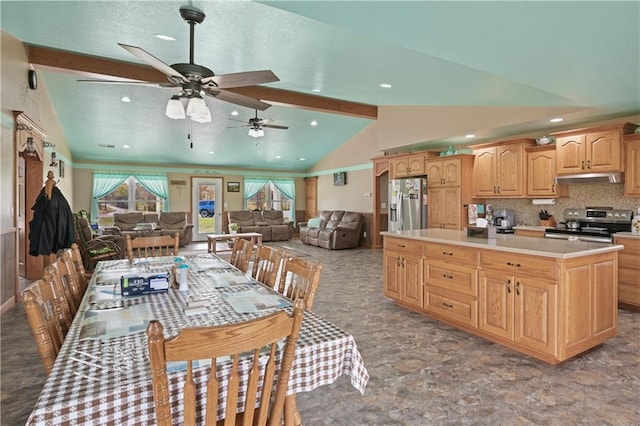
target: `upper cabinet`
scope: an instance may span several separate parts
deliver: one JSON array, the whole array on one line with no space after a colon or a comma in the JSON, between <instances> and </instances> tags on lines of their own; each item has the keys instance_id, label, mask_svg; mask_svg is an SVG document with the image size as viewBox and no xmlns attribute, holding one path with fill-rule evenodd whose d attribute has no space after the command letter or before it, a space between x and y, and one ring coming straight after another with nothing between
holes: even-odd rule
<instances>
[{"instance_id":1,"label":"upper cabinet","mask_svg":"<svg viewBox=\"0 0 640 426\"><path fill-rule=\"evenodd\" d=\"M556 139L556 171L558 175L606 172L623 172L623 151L622 142L624 134L633 132L636 126L628 123L588 129L581 129L555 133Z\"/></svg>"},{"instance_id":2,"label":"upper cabinet","mask_svg":"<svg viewBox=\"0 0 640 426\"><path fill-rule=\"evenodd\" d=\"M526 188L525 182L526 174L526 157L525 148L534 145L534 141L530 139L519 139L521 140L508 141L490 146L485 145L472 147L476 157L473 168L474 196L480 198L520 197L525 196Z\"/></svg>"},{"instance_id":3,"label":"upper cabinet","mask_svg":"<svg viewBox=\"0 0 640 426\"><path fill-rule=\"evenodd\" d=\"M471 194L471 181L474 159L473 155L462 154L454 156L441 158L426 159L427 170L428 210L428 228L456 229L461 230L467 222L465 205L473 201Z\"/></svg>"},{"instance_id":4,"label":"upper cabinet","mask_svg":"<svg viewBox=\"0 0 640 426\"><path fill-rule=\"evenodd\" d=\"M640 134L634 134L625 136L625 156L626 160L625 175L625 186L624 195L631 197L640 197Z\"/></svg>"},{"instance_id":5,"label":"upper cabinet","mask_svg":"<svg viewBox=\"0 0 640 426\"><path fill-rule=\"evenodd\" d=\"M456 158L446 158L439 158L427 159L426 164L426 172L428 179L428 184L430 187L445 186L460 186L462 182L462 161L460 157Z\"/></svg>"},{"instance_id":6,"label":"upper cabinet","mask_svg":"<svg viewBox=\"0 0 640 426\"><path fill-rule=\"evenodd\" d=\"M527 196L536 197L564 197L568 196L568 189L566 185L560 184L555 184L556 162L556 152L555 145L544 145L546 146L526 147L527 165Z\"/></svg>"},{"instance_id":7,"label":"upper cabinet","mask_svg":"<svg viewBox=\"0 0 640 426\"><path fill-rule=\"evenodd\" d=\"M391 160L392 178L394 179L399 178L421 176L426 174L425 165L425 153L417 153L395 158Z\"/></svg>"}]
</instances>

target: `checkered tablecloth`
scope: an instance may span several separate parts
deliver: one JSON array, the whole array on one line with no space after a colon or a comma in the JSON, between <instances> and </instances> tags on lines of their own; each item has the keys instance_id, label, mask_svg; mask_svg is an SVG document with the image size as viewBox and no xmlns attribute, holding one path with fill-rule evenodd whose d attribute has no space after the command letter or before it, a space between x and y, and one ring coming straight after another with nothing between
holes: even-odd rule
<instances>
[{"instance_id":1,"label":"checkered tablecloth","mask_svg":"<svg viewBox=\"0 0 640 426\"><path fill-rule=\"evenodd\" d=\"M35 407L26 424L48 425L103 424L155 424L155 416L146 335L143 331L120 337L105 339L79 339L85 312L89 309L88 297L100 271L116 270L128 267L128 261L102 261L93 276L92 281ZM363 394L369 377L353 337L310 311L305 312L289 383L288 394L310 391L321 385L332 383L342 374L348 375L354 387ZM202 271L192 268L189 273L189 294L184 294L170 287L170 292L123 300L125 307L148 302L155 318L163 324L165 338L177 334L183 327L224 324L244 321L268 314L274 310L248 314L238 314L224 299L225 293L243 291L260 285L253 281L225 288L214 288L209 274L234 272L234 268L227 264L227 269L218 268ZM204 297L212 301L207 313L190 316L183 314L187 299ZM179 406L182 373L170 373L169 377L172 405ZM171 259L159 258L152 267L172 269ZM194 265L204 256L213 259L214 255L187 256L187 262ZM224 376L228 366L220 362L217 366L218 377ZM226 397L224 392L218 406L220 414Z\"/></svg>"}]
</instances>

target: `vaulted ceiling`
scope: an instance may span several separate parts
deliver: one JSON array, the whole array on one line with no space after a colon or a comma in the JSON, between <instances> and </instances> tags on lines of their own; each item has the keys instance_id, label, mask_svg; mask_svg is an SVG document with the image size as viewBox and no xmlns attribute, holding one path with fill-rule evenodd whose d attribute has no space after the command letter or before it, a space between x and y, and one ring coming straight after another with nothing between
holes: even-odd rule
<instances>
[{"instance_id":1,"label":"vaulted ceiling","mask_svg":"<svg viewBox=\"0 0 640 426\"><path fill-rule=\"evenodd\" d=\"M473 130L463 125L466 117L489 110L496 117L511 109L529 107L532 115L495 126L488 115L486 128L476 129L486 139L551 128L547 119L566 111L564 124L640 113L640 1L469 2L323 1L159 1L1 1L1 28L30 46L30 60L50 96L75 160L89 161L132 161L144 163L208 165L304 171L375 121L380 110L407 106L440 108L450 114L436 142L456 141ZM107 79L115 77L161 82L167 79L116 44L137 45L167 64L189 62L189 28L179 15L179 6L191 4L206 13L206 20L195 27L194 61L220 74L270 69L279 77L279 82L233 90L274 104L257 115L289 130L266 129L264 138L249 138L245 122L255 114L254 110L207 97L214 121L205 124L167 118L164 113L167 101L179 89L130 84L95 84L76 81L88 77ZM161 41L155 34L171 35L175 41ZM132 99L128 104L121 101L123 95Z\"/></svg>"}]
</instances>

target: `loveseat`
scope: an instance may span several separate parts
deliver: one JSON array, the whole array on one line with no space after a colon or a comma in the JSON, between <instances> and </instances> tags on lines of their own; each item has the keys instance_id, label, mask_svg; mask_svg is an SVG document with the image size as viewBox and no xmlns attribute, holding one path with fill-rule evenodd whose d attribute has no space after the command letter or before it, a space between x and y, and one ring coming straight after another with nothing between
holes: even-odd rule
<instances>
[{"instance_id":1,"label":"loveseat","mask_svg":"<svg viewBox=\"0 0 640 426\"><path fill-rule=\"evenodd\" d=\"M240 227L237 232L243 233L250 232L262 233L262 241L283 241L291 239L293 232L293 222L284 220L283 211L273 210L265 210L263 211L231 211L227 212L228 224L235 223Z\"/></svg>"},{"instance_id":2,"label":"loveseat","mask_svg":"<svg viewBox=\"0 0 640 426\"><path fill-rule=\"evenodd\" d=\"M114 222L112 227L105 228L105 233L116 235L120 235L124 238L125 235L130 235L132 239L140 235L151 236L173 235L178 231L180 238L180 248L192 242L192 232L193 224L188 223L186 212L163 212L159 213L147 212L123 212L113 214ZM139 231L133 230L141 223L149 223L154 224L156 229L147 231Z\"/></svg>"},{"instance_id":3,"label":"loveseat","mask_svg":"<svg viewBox=\"0 0 640 426\"><path fill-rule=\"evenodd\" d=\"M322 211L318 217L311 219L307 222L302 222L299 224L300 240L305 244L336 250L341 249L353 248L358 246L360 241L362 229L364 224L364 217L361 213L337 210L333 211Z\"/></svg>"}]
</instances>

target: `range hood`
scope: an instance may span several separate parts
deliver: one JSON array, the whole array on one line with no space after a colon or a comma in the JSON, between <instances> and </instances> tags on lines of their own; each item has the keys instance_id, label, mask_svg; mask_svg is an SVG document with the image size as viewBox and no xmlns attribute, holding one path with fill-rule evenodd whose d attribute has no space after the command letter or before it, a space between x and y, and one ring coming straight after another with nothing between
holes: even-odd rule
<instances>
[{"instance_id":1,"label":"range hood","mask_svg":"<svg viewBox=\"0 0 640 426\"><path fill-rule=\"evenodd\" d=\"M588 183L623 183L623 174L619 172L613 173L589 173L568 175L556 176L555 181L556 184L565 184Z\"/></svg>"}]
</instances>

